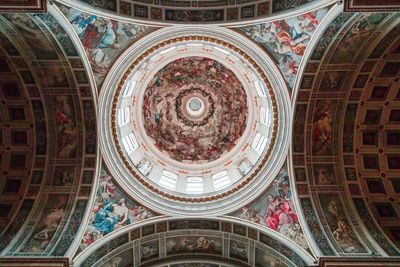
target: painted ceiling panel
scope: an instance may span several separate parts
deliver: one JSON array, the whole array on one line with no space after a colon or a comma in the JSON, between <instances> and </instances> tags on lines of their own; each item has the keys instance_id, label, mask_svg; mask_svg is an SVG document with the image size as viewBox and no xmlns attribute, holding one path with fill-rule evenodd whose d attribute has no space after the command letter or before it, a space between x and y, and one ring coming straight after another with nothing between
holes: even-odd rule
<instances>
[{"instance_id":1,"label":"painted ceiling panel","mask_svg":"<svg viewBox=\"0 0 400 267\"><path fill-rule=\"evenodd\" d=\"M6 135L10 137L10 142L21 146L18 152L9 151L10 168L7 172L14 176L12 169L18 170L21 184L15 178L5 184L5 191L14 194L21 188L28 188L20 191L22 204L16 217L9 219L1 237L2 255L27 255L44 256L53 254L62 256L69 247L82 220L91 188L92 178L96 164L96 137L94 122L94 107L91 93L81 94L79 88L89 86L83 66L78 64L70 65L69 62L80 62L77 52L71 45L65 49L59 46L58 38L66 33L59 27L56 36L38 16L10 14L2 16L1 32L8 32L2 43L4 56L22 76L21 91L6 85L3 90L3 95L16 100L22 92L27 99L23 102L32 106L24 109L21 104L9 106L10 119L19 122L30 120L28 132L21 126L13 125L11 132ZM25 154L23 147L30 148L32 155ZM29 131L36 131L36 135L32 140ZM70 39L66 39L67 43L71 44ZM23 168L30 168L23 173ZM72 57L68 57L69 51Z\"/></svg>"},{"instance_id":2,"label":"painted ceiling panel","mask_svg":"<svg viewBox=\"0 0 400 267\"><path fill-rule=\"evenodd\" d=\"M318 213L321 227L339 255L348 254L357 255L371 251L385 255L398 255L398 251L387 238L398 244L395 233L398 221L396 194L390 179L397 177L397 149L392 149L385 138L390 137L390 144L396 143L396 130L398 126L395 122L396 114L398 83L398 74L396 49L398 45L398 14L378 13L354 16L333 31L334 27L328 28L316 47L303 76L297 100L296 113L298 118L304 118L295 121L294 160L297 186L304 210L313 208ZM310 227L316 228L312 218L306 216ZM334 21L341 22L340 16ZM320 242L321 249L326 246ZM370 235L375 241L371 242ZM301 126L306 122L306 127Z\"/></svg>"}]
</instances>

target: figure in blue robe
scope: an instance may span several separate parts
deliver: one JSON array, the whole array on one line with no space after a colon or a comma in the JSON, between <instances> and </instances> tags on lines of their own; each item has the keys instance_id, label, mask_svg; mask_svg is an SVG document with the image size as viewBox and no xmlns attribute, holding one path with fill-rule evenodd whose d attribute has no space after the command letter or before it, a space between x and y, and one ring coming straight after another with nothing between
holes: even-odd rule
<instances>
[{"instance_id":1,"label":"figure in blue robe","mask_svg":"<svg viewBox=\"0 0 400 267\"><path fill-rule=\"evenodd\" d=\"M84 29L85 29L90 22L97 19L97 16L93 15L87 16L79 15L70 22L73 24L79 25L78 26L79 28Z\"/></svg>"},{"instance_id":2,"label":"figure in blue robe","mask_svg":"<svg viewBox=\"0 0 400 267\"><path fill-rule=\"evenodd\" d=\"M104 207L100 208L100 210L96 213L95 218L93 225L96 229L102 232L104 232L104 236L105 235L109 233L114 229L114 225L120 221L120 218L112 213L113 207L112 205L116 203L107 199L106 198Z\"/></svg>"}]
</instances>

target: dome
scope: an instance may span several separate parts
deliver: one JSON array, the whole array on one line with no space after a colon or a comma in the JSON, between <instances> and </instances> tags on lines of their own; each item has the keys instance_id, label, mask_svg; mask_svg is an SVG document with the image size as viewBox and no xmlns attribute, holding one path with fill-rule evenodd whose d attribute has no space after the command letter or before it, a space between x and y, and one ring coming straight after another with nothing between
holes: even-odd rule
<instances>
[{"instance_id":1,"label":"dome","mask_svg":"<svg viewBox=\"0 0 400 267\"><path fill-rule=\"evenodd\" d=\"M284 144L275 142L285 137L283 128L287 121L284 106L286 88L283 83L271 75L274 70L272 64L265 65L271 59L258 57L260 65L242 49L241 36L233 32L212 29L214 37L207 37L195 27L190 31L186 26L177 34L168 30L157 34L159 43L140 53L135 45L128 49L106 78L105 85L107 89L103 90L100 98L104 100L104 124L101 128L108 133L102 136L112 138L104 140L105 148L111 154L105 158L110 164L123 165L119 170L121 182L131 189L134 195L143 196L150 193L158 203L153 207L157 210L160 204L189 214L194 210L227 209L229 201L237 200L238 196L246 198L269 184L274 171L280 170L281 158L285 156ZM227 34L234 36L232 44L225 41ZM149 41L156 36L150 35L141 42Z\"/></svg>"}]
</instances>

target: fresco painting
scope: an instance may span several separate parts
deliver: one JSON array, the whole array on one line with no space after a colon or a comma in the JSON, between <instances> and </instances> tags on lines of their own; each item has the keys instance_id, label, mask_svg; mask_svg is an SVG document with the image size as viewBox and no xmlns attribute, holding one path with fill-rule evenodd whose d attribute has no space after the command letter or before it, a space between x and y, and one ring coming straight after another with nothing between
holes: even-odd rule
<instances>
[{"instance_id":1,"label":"fresco painting","mask_svg":"<svg viewBox=\"0 0 400 267\"><path fill-rule=\"evenodd\" d=\"M123 51L136 40L155 29L156 28L135 24L125 23L110 19L92 15L61 5L60 8L72 25L79 37L89 59L97 84L100 84L111 65L120 54Z\"/></svg>"},{"instance_id":2,"label":"fresco painting","mask_svg":"<svg viewBox=\"0 0 400 267\"><path fill-rule=\"evenodd\" d=\"M134 266L133 263L133 250L131 249L127 249L121 253L112 257L110 260L97 266L101 267L127 267Z\"/></svg>"},{"instance_id":3,"label":"fresco painting","mask_svg":"<svg viewBox=\"0 0 400 267\"><path fill-rule=\"evenodd\" d=\"M319 194L319 199L322 207L324 207L323 212L327 223L334 237L344 252L351 253L365 253L366 251L361 244L354 233L347 219L345 214L340 200L338 194L332 193L327 194Z\"/></svg>"},{"instance_id":4,"label":"fresco painting","mask_svg":"<svg viewBox=\"0 0 400 267\"><path fill-rule=\"evenodd\" d=\"M222 255L222 239L217 237L201 236L185 236L179 237L168 238L166 242L167 250L167 255L179 254L184 253L195 253L218 254Z\"/></svg>"},{"instance_id":5,"label":"fresco painting","mask_svg":"<svg viewBox=\"0 0 400 267\"><path fill-rule=\"evenodd\" d=\"M263 225L282 234L292 240L304 249L308 249L308 245L304 233L303 233L296 213L295 212L293 198L290 186L290 182L286 165L285 165L272 184L260 197L250 204L244 207L239 211L233 213L230 215L246 220Z\"/></svg>"},{"instance_id":6,"label":"fresco painting","mask_svg":"<svg viewBox=\"0 0 400 267\"><path fill-rule=\"evenodd\" d=\"M266 251L259 248L256 248L255 257L255 261L256 267L264 267L268 266L275 267L284 267L288 266L288 265L279 260L274 257L269 253Z\"/></svg>"},{"instance_id":7,"label":"fresco painting","mask_svg":"<svg viewBox=\"0 0 400 267\"><path fill-rule=\"evenodd\" d=\"M265 48L278 65L289 87L293 88L300 62L307 48L309 42L318 25L328 11L327 7L319 10L300 15L296 17L254 25L238 28L237 30L243 33Z\"/></svg>"},{"instance_id":8,"label":"fresco painting","mask_svg":"<svg viewBox=\"0 0 400 267\"><path fill-rule=\"evenodd\" d=\"M78 136L77 128L77 124L75 116L74 105L73 100L71 96L56 96L53 98L54 102L56 115L57 133L57 152L58 157L65 158L73 157L76 155L77 141L77 134Z\"/></svg>"},{"instance_id":9,"label":"fresco painting","mask_svg":"<svg viewBox=\"0 0 400 267\"><path fill-rule=\"evenodd\" d=\"M315 107L312 129L312 150L314 155L321 156L331 155L332 151L333 121L337 104L337 101L333 100L317 100Z\"/></svg>"},{"instance_id":10,"label":"fresco painting","mask_svg":"<svg viewBox=\"0 0 400 267\"><path fill-rule=\"evenodd\" d=\"M70 186L73 184L75 176L75 166L56 166L54 172L53 178L52 185L59 186Z\"/></svg>"},{"instance_id":11,"label":"fresco painting","mask_svg":"<svg viewBox=\"0 0 400 267\"><path fill-rule=\"evenodd\" d=\"M355 55L359 51L362 44L366 42L371 36L373 32L377 30L378 25L390 14L388 13L375 13L377 14L369 13L371 14L366 14L364 18L357 20L354 24L349 30L344 37L337 47L331 59L331 63L350 63L354 57L348 55Z\"/></svg>"},{"instance_id":12,"label":"fresco painting","mask_svg":"<svg viewBox=\"0 0 400 267\"><path fill-rule=\"evenodd\" d=\"M140 258L142 262L148 260L149 260L160 257L159 256L159 241L157 240L153 241L152 241L141 244L140 249Z\"/></svg>"},{"instance_id":13,"label":"fresco painting","mask_svg":"<svg viewBox=\"0 0 400 267\"><path fill-rule=\"evenodd\" d=\"M78 56L78 53L69 35L63 28L60 24L50 13L45 13L47 14L34 14L35 18L39 19L39 18L44 22L42 23L46 24L62 46L63 49L68 56Z\"/></svg>"},{"instance_id":14,"label":"fresco painting","mask_svg":"<svg viewBox=\"0 0 400 267\"><path fill-rule=\"evenodd\" d=\"M91 215L89 219L89 224L83 237L80 247L82 249L86 248L102 237L124 226L138 222L155 216L156 214L149 210L145 207L136 202L131 198L117 185L109 174L107 170L103 169L102 168L94 205L92 206Z\"/></svg>"},{"instance_id":15,"label":"fresco painting","mask_svg":"<svg viewBox=\"0 0 400 267\"><path fill-rule=\"evenodd\" d=\"M336 184L335 172L334 171L333 164L315 164L313 167L315 180L315 184L320 185L332 185Z\"/></svg>"},{"instance_id":16,"label":"fresco painting","mask_svg":"<svg viewBox=\"0 0 400 267\"><path fill-rule=\"evenodd\" d=\"M325 72L320 86L320 91L340 91L342 88L343 83L345 79L346 73L345 71L327 71L329 72Z\"/></svg>"},{"instance_id":17,"label":"fresco painting","mask_svg":"<svg viewBox=\"0 0 400 267\"><path fill-rule=\"evenodd\" d=\"M57 60L58 58L57 54L48 39L43 33L42 31L29 16L22 14L17 14L3 14L3 16L9 20L13 24L17 31L21 33L25 38L36 57L41 60Z\"/></svg>"},{"instance_id":18,"label":"fresco painting","mask_svg":"<svg viewBox=\"0 0 400 267\"><path fill-rule=\"evenodd\" d=\"M247 109L247 96L243 86L234 73L215 60L203 57L186 57L171 62L157 72L147 86L143 99L143 114L144 127L149 137L153 139L154 144L171 158L181 162L188 161L202 163L216 160L229 151L234 147L246 128L248 114ZM194 105L193 108L204 109L198 117L191 115L187 110L187 105L197 104L192 99L197 99L199 106Z\"/></svg>"},{"instance_id":19,"label":"fresco painting","mask_svg":"<svg viewBox=\"0 0 400 267\"><path fill-rule=\"evenodd\" d=\"M230 256L231 258L235 258L246 262L248 261L248 257L249 249L248 244L246 244L242 242L234 240L231 240L230 243Z\"/></svg>"},{"instance_id":20,"label":"fresco painting","mask_svg":"<svg viewBox=\"0 0 400 267\"><path fill-rule=\"evenodd\" d=\"M51 194L48 198L43 213L38 221L39 222L35 229L30 238L26 243L24 247L23 252L42 252L44 251L54 235L63 216L64 215L69 196L68 194Z\"/></svg>"},{"instance_id":21,"label":"fresco painting","mask_svg":"<svg viewBox=\"0 0 400 267\"><path fill-rule=\"evenodd\" d=\"M40 79L40 81L43 87L69 87L69 83L66 74L65 69L61 67L49 67L47 68L43 68L38 72Z\"/></svg>"}]
</instances>

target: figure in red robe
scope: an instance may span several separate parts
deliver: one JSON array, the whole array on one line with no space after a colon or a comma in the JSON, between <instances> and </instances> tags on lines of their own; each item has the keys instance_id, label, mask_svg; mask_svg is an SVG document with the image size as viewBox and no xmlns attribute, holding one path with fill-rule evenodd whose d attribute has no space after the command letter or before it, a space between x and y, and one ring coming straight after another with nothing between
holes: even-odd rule
<instances>
[{"instance_id":1,"label":"figure in red robe","mask_svg":"<svg viewBox=\"0 0 400 267\"><path fill-rule=\"evenodd\" d=\"M279 226L289 223L291 224L299 222L298 221L297 215L292 212L288 201L283 198L279 196L273 197L270 193L267 197L269 203L268 206L267 211L263 216L266 224L270 228L274 230L278 230Z\"/></svg>"}]
</instances>

